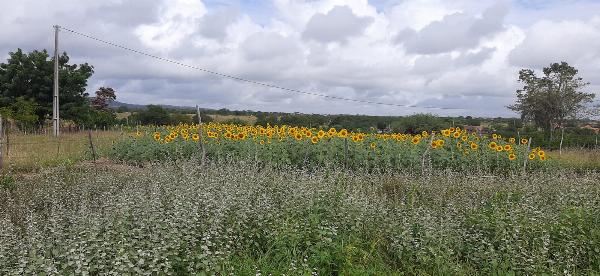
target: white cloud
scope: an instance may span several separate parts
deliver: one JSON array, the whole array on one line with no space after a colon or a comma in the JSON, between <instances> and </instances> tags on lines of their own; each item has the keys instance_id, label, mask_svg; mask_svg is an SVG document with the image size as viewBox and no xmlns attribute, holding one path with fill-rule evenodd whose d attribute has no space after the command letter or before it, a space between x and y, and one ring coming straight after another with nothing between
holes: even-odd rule
<instances>
[{"instance_id":1,"label":"white cloud","mask_svg":"<svg viewBox=\"0 0 600 276\"><path fill-rule=\"evenodd\" d=\"M202 68L295 89L371 101L428 106L464 108L460 110L391 107L329 100L313 96L300 95L226 79L107 46L66 32L61 32L61 50L67 51L74 62L88 62L95 66L95 74L89 83L91 91L101 85L114 86L120 100L139 104L157 103L204 106L214 108L246 109L316 113L360 113L386 115L399 115L417 112L432 112L441 114L498 116L514 115L505 108L514 98L518 70L522 67L538 68L564 59L580 70L582 77L600 88L600 16L593 17L591 11L599 5L578 0L570 5L550 5L534 10L507 1L433 0L398 1L379 11L366 0L275 0L258 14L237 2L215 6L213 1L185 0L149 2L144 0L85 1L7 0L0 3L0 56L21 47L26 50L52 48L52 24L60 24L111 41ZM258 22L254 18L269 15Z\"/></svg>"},{"instance_id":2,"label":"white cloud","mask_svg":"<svg viewBox=\"0 0 600 276\"><path fill-rule=\"evenodd\" d=\"M527 30L525 39L509 54L509 60L512 65L539 68L550 65L550 63L564 61L574 64L587 63L591 61L600 62L600 26L594 24L593 20L589 22L579 21L566 21L556 22L543 20L536 23Z\"/></svg>"},{"instance_id":3,"label":"white cloud","mask_svg":"<svg viewBox=\"0 0 600 276\"><path fill-rule=\"evenodd\" d=\"M346 42L351 37L357 36L363 33L363 32L372 21L372 18L356 16L349 7L343 6L336 6L326 14L317 13L309 20L303 33L303 37L325 43L332 42Z\"/></svg>"}]
</instances>

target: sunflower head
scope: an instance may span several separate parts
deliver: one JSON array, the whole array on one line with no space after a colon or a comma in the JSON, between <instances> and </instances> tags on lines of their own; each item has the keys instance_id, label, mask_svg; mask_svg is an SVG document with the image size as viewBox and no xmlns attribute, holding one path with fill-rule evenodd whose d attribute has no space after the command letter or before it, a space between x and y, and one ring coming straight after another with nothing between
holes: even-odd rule
<instances>
[{"instance_id":1,"label":"sunflower head","mask_svg":"<svg viewBox=\"0 0 600 276\"><path fill-rule=\"evenodd\" d=\"M509 160L513 161L516 160L516 155L513 153L512 153L508 155Z\"/></svg>"},{"instance_id":2,"label":"sunflower head","mask_svg":"<svg viewBox=\"0 0 600 276\"><path fill-rule=\"evenodd\" d=\"M411 141L412 144L415 145L419 144L420 140L420 138L415 136L415 137L412 138Z\"/></svg>"},{"instance_id":3,"label":"sunflower head","mask_svg":"<svg viewBox=\"0 0 600 276\"><path fill-rule=\"evenodd\" d=\"M315 136L314 135L311 139L311 143L313 144L317 144L319 140L319 138Z\"/></svg>"},{"instance_id":4,"label":"sunflower head","mask_svg":"<svg viewBox=\"0 0 600 276\"><path fill-rule=\"evenodd\" d=\"M325 132L323 130L319 130L319 132L317 134L318 138L323 138L325 136Z\"/></svg>"},{"instance_id":5,"label":"sunflower head","mask_svg":"<svg viewBox=\"0 0 600 276\"><path fill-rule=\"evenodd\" d=\"M199 134L195 133L196 134L192 134L192 140L195 141L199 141Z\"/></svg>"},{"instance_id":6,"label":"sunflower head","mask_svg":"<svg viewBox=\"0 0 600 276\"><path fill-rule=\"evenodd\" d=\"M376 147L376 143L375 142L371 142L370 144L370 148L373 149L377 148Z\"/></svg>"}]
</instances>

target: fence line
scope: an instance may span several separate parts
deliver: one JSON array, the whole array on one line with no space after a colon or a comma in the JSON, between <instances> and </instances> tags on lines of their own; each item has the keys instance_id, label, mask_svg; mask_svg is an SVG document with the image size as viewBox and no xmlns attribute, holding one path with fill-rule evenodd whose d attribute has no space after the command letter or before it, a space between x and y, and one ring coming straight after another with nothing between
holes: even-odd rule
<instances>
[{"instance_id":1,"label":"fence line","mask_svg":"<svg viewBox=\"0 0 600 276\"><path fill-rule=\"evenodd\" d=\"M125 136L125 132L110 130L105 131L101 130L93 131L94 130L72 132L68 132L58 137L41 134L25 134L23 133L7 135L2 135L2 129L0 126L0 161L3 161L4 166L0 166L0 170L20 167L24 164L32 165L49 162L61 162L61 160L74 159L85 159L96 160L98 156L98 150L102 151L108 148L111 144ZM77 135L79 138L68 137ZM10 136L12 139L5 139Z\"/></svg>"}]
</instances>

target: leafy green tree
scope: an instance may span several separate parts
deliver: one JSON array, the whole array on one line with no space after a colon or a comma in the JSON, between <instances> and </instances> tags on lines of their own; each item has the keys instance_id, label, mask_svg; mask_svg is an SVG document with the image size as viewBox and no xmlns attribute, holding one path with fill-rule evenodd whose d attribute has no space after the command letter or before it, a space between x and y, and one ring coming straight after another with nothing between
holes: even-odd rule
<instances>
[{"instance_id":1,"label":"leafy green tree","mask_svg":"<svg viewBox=\"0 0 600 276\"><path fill-rule=\"evenodd\" d=\"M38 121L38 117L35 112L37 108L37 105L34 101L28 100L23 97L17 97L15 101L8 106L0 108L0 114L6 117L11 118L18 122L22 127L29 127L33 125Z\"/></svg>"},{"instance_id":2,"label":"leafy green tree","mask_svg":"<svg viewBox=\"0 0 600 276\"><path fill-rule=\"evenodd\" d=\"M9 57L6 63L0 63L0 107L6 107L15 103L20 96L35 103L35 114L39 122L51 117L52 113L53 91L53 58L50 58L46 50L39 51L35 50L29 53L24 53L21 49L9 53ZM77 122L85 120L85 112L81 113L88 105L87 93L85 92L88 79L93 75L93 66L86 63L78 65L70 64L68 55L64 52L59 58L59 78L61 119L69 119Z\"/></svg>"},{"instance_id":3,"label":"leafy green tree","mask_svg":"<svg viewBox=\"0 0 600 276\"><path fill-rule=\"evenodd\" d=\"M438 130L451 126L440 118L430 114L416 114L409 116L403 117L395 121L391 124L393 130L397 132L410 133L419 133L423 131Z\"/></svg>"},{"instance_id":4,"label":"leafy green tree","mask_svg":"<svg viewBox=\"0 0 600 276\"><path fill-rule=\"evenodd\" d=\"M170 113L162 107L157 105L148 105L145 109L138 112L132 115L131 120L137 122L141 124L147 124L164 125L171 123Z\"/></svg>"},{"instance_id":5,"label":"leafy green tree","mask_svg":"<svg viewBox=\"0 0 600 276\"><path fill-rule=\"evenodd\" d=\"M593 100L595 96L593 93L588 93L580 91L590 83L583 82L583 79L577 76L578 70L564 62L552 64L548 67L543 68L543 75L538 77L532 69L522 69L519 73L519 81L524 85L523 88L517 90L517 100L515 104L507 107L510 109L521 114L522 119L533 121L537 126L548 130L552 130L557 127L564 127L565 123L568 119L577 119L587 114L592 110L589 105Z\"/></svg>"}]
</instances>

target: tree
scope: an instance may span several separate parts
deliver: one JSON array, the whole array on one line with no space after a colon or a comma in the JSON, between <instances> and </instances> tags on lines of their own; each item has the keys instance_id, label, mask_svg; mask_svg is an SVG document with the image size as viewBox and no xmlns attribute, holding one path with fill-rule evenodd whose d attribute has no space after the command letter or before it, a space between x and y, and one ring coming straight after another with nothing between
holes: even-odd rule
<instances>
[{"instance_id":1,"label":"tree","mask_svg":"<svg viewBox=\"0 0 600 276\"><path fill-rule=\"evenodd\" d=\"M111 102L117 99L116 98L115 92L112 88L108 87L100 87L96 92L96 97L94 97L91 101L91 106L96 110L107 110L110 102Z\"/></svg>"},{"instance_id":2,"label":"tree","mask_svg":"<svg viewBox=\"0 0 600 276\"><path fill-rule=\"evenodd\" d=\"M397 132L410 133L414 134L416 133L420 133L423 131L438 130L451 126L447 123L446 123L440 118L430 114L417 114L403 117L398 120L393 122L392 125L393 130Z\"/></svg>"},{"instance_id":3,"label":"tree","mask_svg":"<svg viewBox=\"0 0 600 276\"><path fill-rule=\"evenodd\" d=\"M165 125L171 123L171 119L169 113L163 107L156 105L148 105L145 110L140 111L134 114L131 119L138 122L142 124L146 124Z\"/></svg>"},{"instance_id":4,"label":"tree","mask_svg":"<svg viewBox=\"0 0 600 276\"><path fill-rule=\"evenodd\" d=\"M590 83L584 82L581 77L577 77L578 70L564 62L552 64L548 67L543 68L543 75L539 78L532 69L522 69L519 73L519 81L524 84L523 88L517 90L517 100L515 104L507 107L510 109L521 114L522 119L533 121L537 126L545 129L551 131L557 127L563 127L568 119L576 119L586 114L593 109L588 106L593 100L595 96L593 93L588 93L580 91Z\"/></svg>"},{"instance_id":5,"label":"tree","mask_svg":"<svg viewBox=\"0 0 600 276\"><path fill-rule=\"evenodd\" d=\"M12 118L16 121L23 127L28 127L34 125L38 121L38 117L35 112L37 105L34 101L28 100L23 97L17 97L15 101L8 106L0 108L0 114L6 117Z\"/></svg>"},{"instance_id":6,"label":"tree","mask_svg":"<svg viewBox=\"0 0 600 276\"><path fill-rule=\"evenodd\" d=\"M6 63L0 63L0 107L6 107L16 103L18 97L22 97L28 101L32 101L36 104L34 113L40 123L52 116L53 89L53 61L46 50L39 51L35 50L27 54L18 48L16 52L9 52L9 57ZM77 122L83 119L82 115L88 106L88 95L85 91L88 79L93 75L93 66L86 63L78 65L70 64L68 55L64 53L58 58L59 64L60 102L61 118L73 120Z\"/></svg>"}]
</instances>

